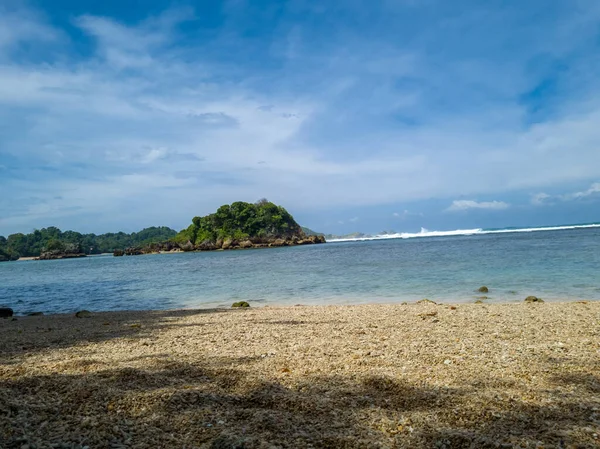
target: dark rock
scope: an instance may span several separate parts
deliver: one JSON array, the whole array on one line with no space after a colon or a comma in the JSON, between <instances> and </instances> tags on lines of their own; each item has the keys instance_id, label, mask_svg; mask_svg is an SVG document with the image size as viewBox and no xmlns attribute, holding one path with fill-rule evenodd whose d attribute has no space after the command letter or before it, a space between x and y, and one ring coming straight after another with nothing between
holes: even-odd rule
<instances>
[{"instance_id":1,"label":"dark rock","mask_svg":"<svg viewBox=\"0 0 600 449\"><path fill-rule=\"evenodd\" d=\"M45 314L42 312L30 312L32 313L28 313L27 316L42 316Z\"/></svg>"},{"instance_id":2,"label":"dark rock","mask_svg":"<svg viewBox=\"0 0 600 449\"><path fill-rule=\"evenodd\" d=\"M125 253L124 250L118 249L113 252L113 256L118 257L124 256Z\"/></svg>"},{"instance_id":3,"label":"dark rock","mask_svg":"<svg viewBox=\"0 0 600 449\"><path fill-rule=\"evenodd\" d=\"M144 251L142 249L134 247L128 247L124 252L124 253L126 256L130 256L143 255L144 253Z\"/></svg>"},{"instance_id":4,"label":"dark rock","mask_svg":"<svg viewBox=\"0 0 600 449\"><path fill-rule=\"evenodd\" d=\"M482 286L477 290L481 293L488 293L489 291L488 287L486 286Z\"/></svg>"},{"instance_id":5,"label":"dark rock","mask_svg":"<svg viewBox=\"0 0 600 449\"><path fill-rule=\"evenodd\" d=\"M78 318L88 318L92 316L91 312L90 312L87 310L82 310L80 311L79 311L74 315Z\"/></svg>"},{"instance_id":6,"label":"dark rock","mask_svg":"<svg viewBox=\"0 0 600 449\"><path fill-rule=\"evenodd\" d=\"M524 302L529 303L535 303L533 302L542 303L545 302L540 298L533 296L528 296L524 301Z\"/></svg>"},{"instance_id":7,"label":"dark rock","mask_svg":"<svg viewBox=\"0 0 600 449\"><path fill-rule=\"evenodd\" d=\"M76 243L68 243L64 244L60 242L51 249L47 249L41 252L40 257L36 260L51 260L71 258L75 258L86 257L80 244Z\"/></svg>"},{"instance_id":8,"label":"dark rock","mask_svg":"<svg viewBox=\"0 0 600 449\"><path fill-rule=\"evenodd\" d=\"M1 308L0 309L0 318L8 318L13 316L13 309L7 307L3 307Z\"/></svg>"},{"instance_id":9,"label":"dark rock","mask_svg":"<svg viewBox=\"0 0 600 449\"><path fill-rule=\"evenodd\" d=\"M210 240L206 239L198 245L198 249L204 251L216 250L217 248L216 244Z\"/></svg>"},{"instance_id":10,"label":"dark rock","mask_svg":"<svg viewBox=\"0 0 600 449\"><path fill-rule=\"evenodd\" d=\"M435 303L435 302L425 298L426 299L424 299L417 301L417 304L432 304L436 305L438 303Z\"/></svg>"},{"instance_id":11,"label":"dark rock","mask_svg":"<svg viewBox=\"0 0 600 449\"><path fill-rule=\"evenodd\" d=\"M235 308L245 308L250 307L249 303L245 301L240 301L232 304L232 307Z\"/></svg>"}]
</instances>

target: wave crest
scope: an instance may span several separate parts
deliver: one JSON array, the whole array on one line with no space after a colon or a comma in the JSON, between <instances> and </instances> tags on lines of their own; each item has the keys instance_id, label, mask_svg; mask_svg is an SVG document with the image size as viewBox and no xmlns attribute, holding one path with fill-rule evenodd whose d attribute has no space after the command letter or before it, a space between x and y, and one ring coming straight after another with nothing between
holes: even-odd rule
<instances>
[{"instance_id":1,"label":"wave crest","mask_svg":"<svg viewBox=\"0 0 600 449\"><path fill-rule=\"evenodd\" d=\"M570 225L545 227L527 228L509 229L487 230L481 228L473 229L463 229L447 231L430 231L425 228L421 228L421 231L417 233L401 233L367 236L356 238L344 238L327 240L330 242L342 242L357 241L416 238L455 236L465 236L490 234L513 233L566 230L590 228L600 228L600 224L588 224L584 225Z\"/></svg>"}]
</instances>

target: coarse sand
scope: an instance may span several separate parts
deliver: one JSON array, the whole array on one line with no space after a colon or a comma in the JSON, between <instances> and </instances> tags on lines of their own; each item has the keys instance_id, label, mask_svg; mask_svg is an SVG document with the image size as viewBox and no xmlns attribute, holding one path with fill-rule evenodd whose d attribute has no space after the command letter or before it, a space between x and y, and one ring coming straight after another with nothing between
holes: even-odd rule
<instances>
[{"instance_id":1,"label":"coarse sand","mask_svg":"<svg viewBox=\"0 0 600 449\"><path fill-rule=\"evenodd\" d=\"M0 320L0 447L21 449L62 448L464 448L600 448L600 302L565 302L537 304L436 304L268 307L264 308L93 313L89 318L61 315L21 317Z\"/></svg>"}]
</instances>

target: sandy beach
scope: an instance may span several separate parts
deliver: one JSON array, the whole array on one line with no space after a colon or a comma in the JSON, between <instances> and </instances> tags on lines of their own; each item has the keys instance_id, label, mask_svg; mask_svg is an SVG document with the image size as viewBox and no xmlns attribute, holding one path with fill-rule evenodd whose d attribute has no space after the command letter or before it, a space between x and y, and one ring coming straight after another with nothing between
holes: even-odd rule
<instances>
[{"instance_id":1,"label":"sandy beach","mask_svg":"<svg viewBox=\"0 0 600 449\"><path fill-rule=\"evenodd\" d=\"M460 304L455 306L428 304L347 306L273 307L227 310L198 310L95 313L89 318L60 315L0 320L0 448L319 448L323 447L366 448L600 448L600 303L584 302L534 304Z\"/></svg>"}]
</instances>

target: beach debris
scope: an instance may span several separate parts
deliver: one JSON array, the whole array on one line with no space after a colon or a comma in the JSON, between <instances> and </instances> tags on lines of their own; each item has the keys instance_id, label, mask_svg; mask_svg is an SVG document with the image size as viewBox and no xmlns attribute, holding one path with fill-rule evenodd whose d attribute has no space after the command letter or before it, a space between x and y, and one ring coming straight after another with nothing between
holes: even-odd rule
<instances>
[{"instance_id":1,"label":"beach debris","mask_svg":"<svg viewBox=\"0 0 600 449\"><path fill-rule=\"evenodd\" d=\"M452 310L457 310L457 307L455 306L450 306L449 309Z\"/></svg>"},{"instance_id":2,"label":"beach debris","mask_svg":"<svg viewBox=\"0 0 600 449\"><path fill-rule=\"evenodd\" d=\"M435 305L438 304L433 301L426 298L418 301L417 300L417 304L433 304Z\"/></svg>"},{"instance_id":3,"label":"beach debris","mask_svg":"<svg viewBox=\"0 0 600 449\"><path fill-rule=\"evenodd\" d=\"M13 316L13 309L7 307L3 307L1 308L0 309L0 318L8 318Z\"/></svg>"},{"instance_id":4,"label":"beach debris","mask_svg":"<svg viewBox=\"0 0 600 449\"><path fill-rule=\"evenodd\" d=\"M30 312L32 313L28 313L27 316L42 316L45 314L42 312Z\"/></svg>"},{"instance_id":5,"label":"beach debris","mask_svg":"<svg viewBox=\"0 0 600 449\"><path fill-rule=\"evenodd\" d=\"M421 313L417 315L419 316L423 319L424 319L428 317L433 317L437 316L438 312L437 311L433 311L431 312Z\"/></svg>"},{"instance_id":6,"label":"beach debris","mask_svg":"<svg viewBox=\"0 0 600 449\"><path fill-rule=\"evenodd\" d=\"M239 302L234 302L232 305L233 308L245 308L250 307L249 303L245 301L237 301Z\"/></svg>"},{"instance_id":7,"label":"beach debris","mask_svg":"<svg viewBox=\"0 0 600 449\"><path fill-rule=\"evenodd\" d=\"M540 298L533 296L528 296L524 301L524 302L529 303L535 303L533 302L543 303L544 301Z\"/></svg>"},{"instance_id":8,"label":"beach debris","mask_svg":"<svg viewBox=\"0 0 600 449\"><path fill-rule=\"evenodd\" d=\"M486 286L482 286L477 290L481 293L488 293L489 291L488 287Z\"/></svg>"},{"instance_id":9,"label":"beach debris","mask_svg":"<svg viewBox=\"0 0 600 449\"><path fill-rule=\"evenodd\" d=\"M79 311L74 315L78 318L88 318L92 316L91 312L87 310L83 310Z\"/></svg>"}]
</instances>

